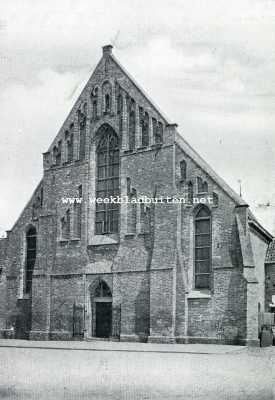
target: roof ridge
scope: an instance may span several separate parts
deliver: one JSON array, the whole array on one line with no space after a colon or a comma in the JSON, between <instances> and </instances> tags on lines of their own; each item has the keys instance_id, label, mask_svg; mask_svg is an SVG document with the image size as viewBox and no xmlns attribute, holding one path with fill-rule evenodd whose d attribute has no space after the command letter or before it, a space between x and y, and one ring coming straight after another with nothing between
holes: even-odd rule
<instances>
[{"instance_id":1,"label":"roof ridge","mask_svg":"<svg viewBox=\"0 0 275 400\"><path fill-rule=\"evenodd\" d=\"M161 111L160 108L159 108L148 94L145 89L144 90L141 86L135 79L127 70L118 60L113 54L110 54L110 58L114 61L121 70L130 80L134 85L146 99L152 106L160 115L164 120L167 123L165 124L170 124L171 122L164 112Z\"/></svg>"},{"instance_id":2,"label":"roof ridge","mask_svg":"<svg viewBox=\"0 0 275 400\"><path fill-rule=\"evenodd\" d=\"M248 204L234 191L220 175L216 173L212 167L204 159L182 136L177 130L175 139L179 141L179 145L183 144L184 149L187 153L193 160L197 164L204 169L204 170L212 179L218 183L225 193L226 193L238 204L236 205L248 206ZM188 150L190 153L192 154L188 154Z\"/></svg>"}]
</instances>

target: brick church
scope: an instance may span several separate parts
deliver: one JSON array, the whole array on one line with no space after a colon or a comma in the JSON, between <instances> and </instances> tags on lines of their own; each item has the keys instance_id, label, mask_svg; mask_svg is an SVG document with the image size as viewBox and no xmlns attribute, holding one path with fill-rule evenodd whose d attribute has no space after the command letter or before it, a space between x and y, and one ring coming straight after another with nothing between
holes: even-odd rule
<instances>
[{"instance_id":1,"label":"brick church","mask_svg":"<svg viewBox=\"0 0 275 400\"><path fill-rule=\"evenodd\" d=\"M250 211L246 202L233 191L180 135L175 124L169 122L112 54L112 46L103 46L103 56L48 150L43 155L43 177L14 226L0 242L0 329L14 327L15 337L41 340L106 338L122 341L228 343L258 345L258 312L265 310L265 256L272 237L259 223Z\"/></svg>"}]
</instances>

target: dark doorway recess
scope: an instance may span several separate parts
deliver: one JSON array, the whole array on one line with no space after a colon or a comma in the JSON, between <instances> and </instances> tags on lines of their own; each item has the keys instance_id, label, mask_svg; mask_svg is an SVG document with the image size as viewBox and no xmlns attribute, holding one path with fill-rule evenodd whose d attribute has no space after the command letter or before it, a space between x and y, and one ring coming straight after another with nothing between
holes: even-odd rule
<instances>
[{"instance_id":1,"label":"dark doorway recess","mask_svg":"<svg viewBox=\"0 0 275 400\"><path fill-rule=\"evenodd\" d=\"M112 328L112 302L96 302L96 337L107 338L111 336Z\"/></svg>"}]
</instances>

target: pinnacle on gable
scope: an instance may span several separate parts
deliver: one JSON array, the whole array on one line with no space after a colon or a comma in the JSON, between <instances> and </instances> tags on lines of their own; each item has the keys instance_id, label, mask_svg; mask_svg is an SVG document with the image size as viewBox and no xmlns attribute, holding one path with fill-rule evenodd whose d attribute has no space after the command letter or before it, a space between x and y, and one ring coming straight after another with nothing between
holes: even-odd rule
<instances>
[{"instance_id":1,"label":"pinnacle on gable","mask_svg":"<svg viewBox=\"0 0 275 400\"><path fill-rule=\"evenodd\" d=\"M106 45L102 47L103 52L103 56L107 56L112 54L112 52L113 46L109 44L110 45Z\"/></svg>"}]
</instances>

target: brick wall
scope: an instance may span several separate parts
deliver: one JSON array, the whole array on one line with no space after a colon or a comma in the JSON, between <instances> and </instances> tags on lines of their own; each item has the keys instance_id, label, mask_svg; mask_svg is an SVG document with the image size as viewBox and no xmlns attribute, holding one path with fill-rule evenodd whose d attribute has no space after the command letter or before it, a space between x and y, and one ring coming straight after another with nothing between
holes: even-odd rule
<instances>
[{"instance_id":1,"label":"brick wall","mask_svg":"<svg viewBox=\"0 0 275 400\"><path fill-rule=\"evenodd\" d=\"M264 311L265 305L265 271L264 264L268 246L268 242L263 239L255 230L250 228L250 233L253 255L255 263L255 274L257 278L258 282L258 302L260 305L262 311Z\"/></svg>"},{"instance_id":2,"label":"brick wall","mask_svg":"<svg viewBox=\"0 0 275 400\"><path fill-rule=\"evenodd\" d=\"M267 263L265 266L265 277L266 275L265 282L265 294L266 292L265 301L265 311L267 312L270 310L269 305L272 301L272 295L275 295L275 263Z\"/></svg>"},{"instance_id":3,"label":"brick wall","mask_svg":"<svg viewBox=\"0 0 275 400\"><path fill-rule=\"evenodd\" d=\"M42 333L51 332L50 338L69 338L72 334L73 304L85 305L86 337L93 334L93 311L92 288L99 278L104 279L111 289L113 306L121 306L121 335L127 337L133 336L141 337L150 333L150 338L191 336L235 341L246 337L247 324L246 315L247 302L246 295L247 287L242 275L242 261L235 215L236 202L195 162L175 142L175 131L138 89L112 59L103 58L79 98L44 157L43 194L43 207L32 209L41 186L39 186L8 237L6 273L7 277L7 313L0 308L0 321L5 319L8 313L16 310L16 299L22 295L22 276L25 264L25 235L27 226L34 225L38 233L37 259L34 271L32 308L33 320L32 329L33 337L41 338ZM97 131L102 124L108 124L118 134L121 147L120 168L121 195L127 195L127 181L139 196L186 197L187 182L193 182L194 197L216 196L216 203L208 205L211 212L212 234L212 253L211 290L207 293L198 293L194 287L194 217L198 205L182 205L179 218L179 207L175 204L148 205L149 223L145 231L140 218L140 209L137 205L137 226L129 232L129 207L121 205L119 234L97 236L94 233L94 207L88 200L95 195ZM139 145L131 151L127 148L128 120L123 114L122 129L116 107L116 100L112 91L112 112L102 114L103 105L99 95L98 112L96 119L92 117L91 92L96 85L99 89L107 78L115 91L117 84L128 99L134 99L137 106L146 110L151 118L155 118L165 126L163 145L157 147L150 136L150 144L144 148ZM74 234L74 206L62 203L62 198L76 197L81 184L83 192L81 227L81 238ZM78 153L79 144L77 111L87 105L86 138L86 153L83 160L79 160ZM65 132L74 122L74 160L66 163L64 144ZM64 239L61 234L61 220L69 208L71 212L71 236ZM53 149L61 139L63 143L60 166L52 165ZM197 188L197 177L208 184L207 194L199 194ZM262 253L256 261L260 272L264 247L255 243L255 254ZM179 162L186 160L186 176L182 181ZM136 128L136 141L140 141L140 127ZM178 263L181 250L182 264Z\"/></svg>"}]
</instances>

